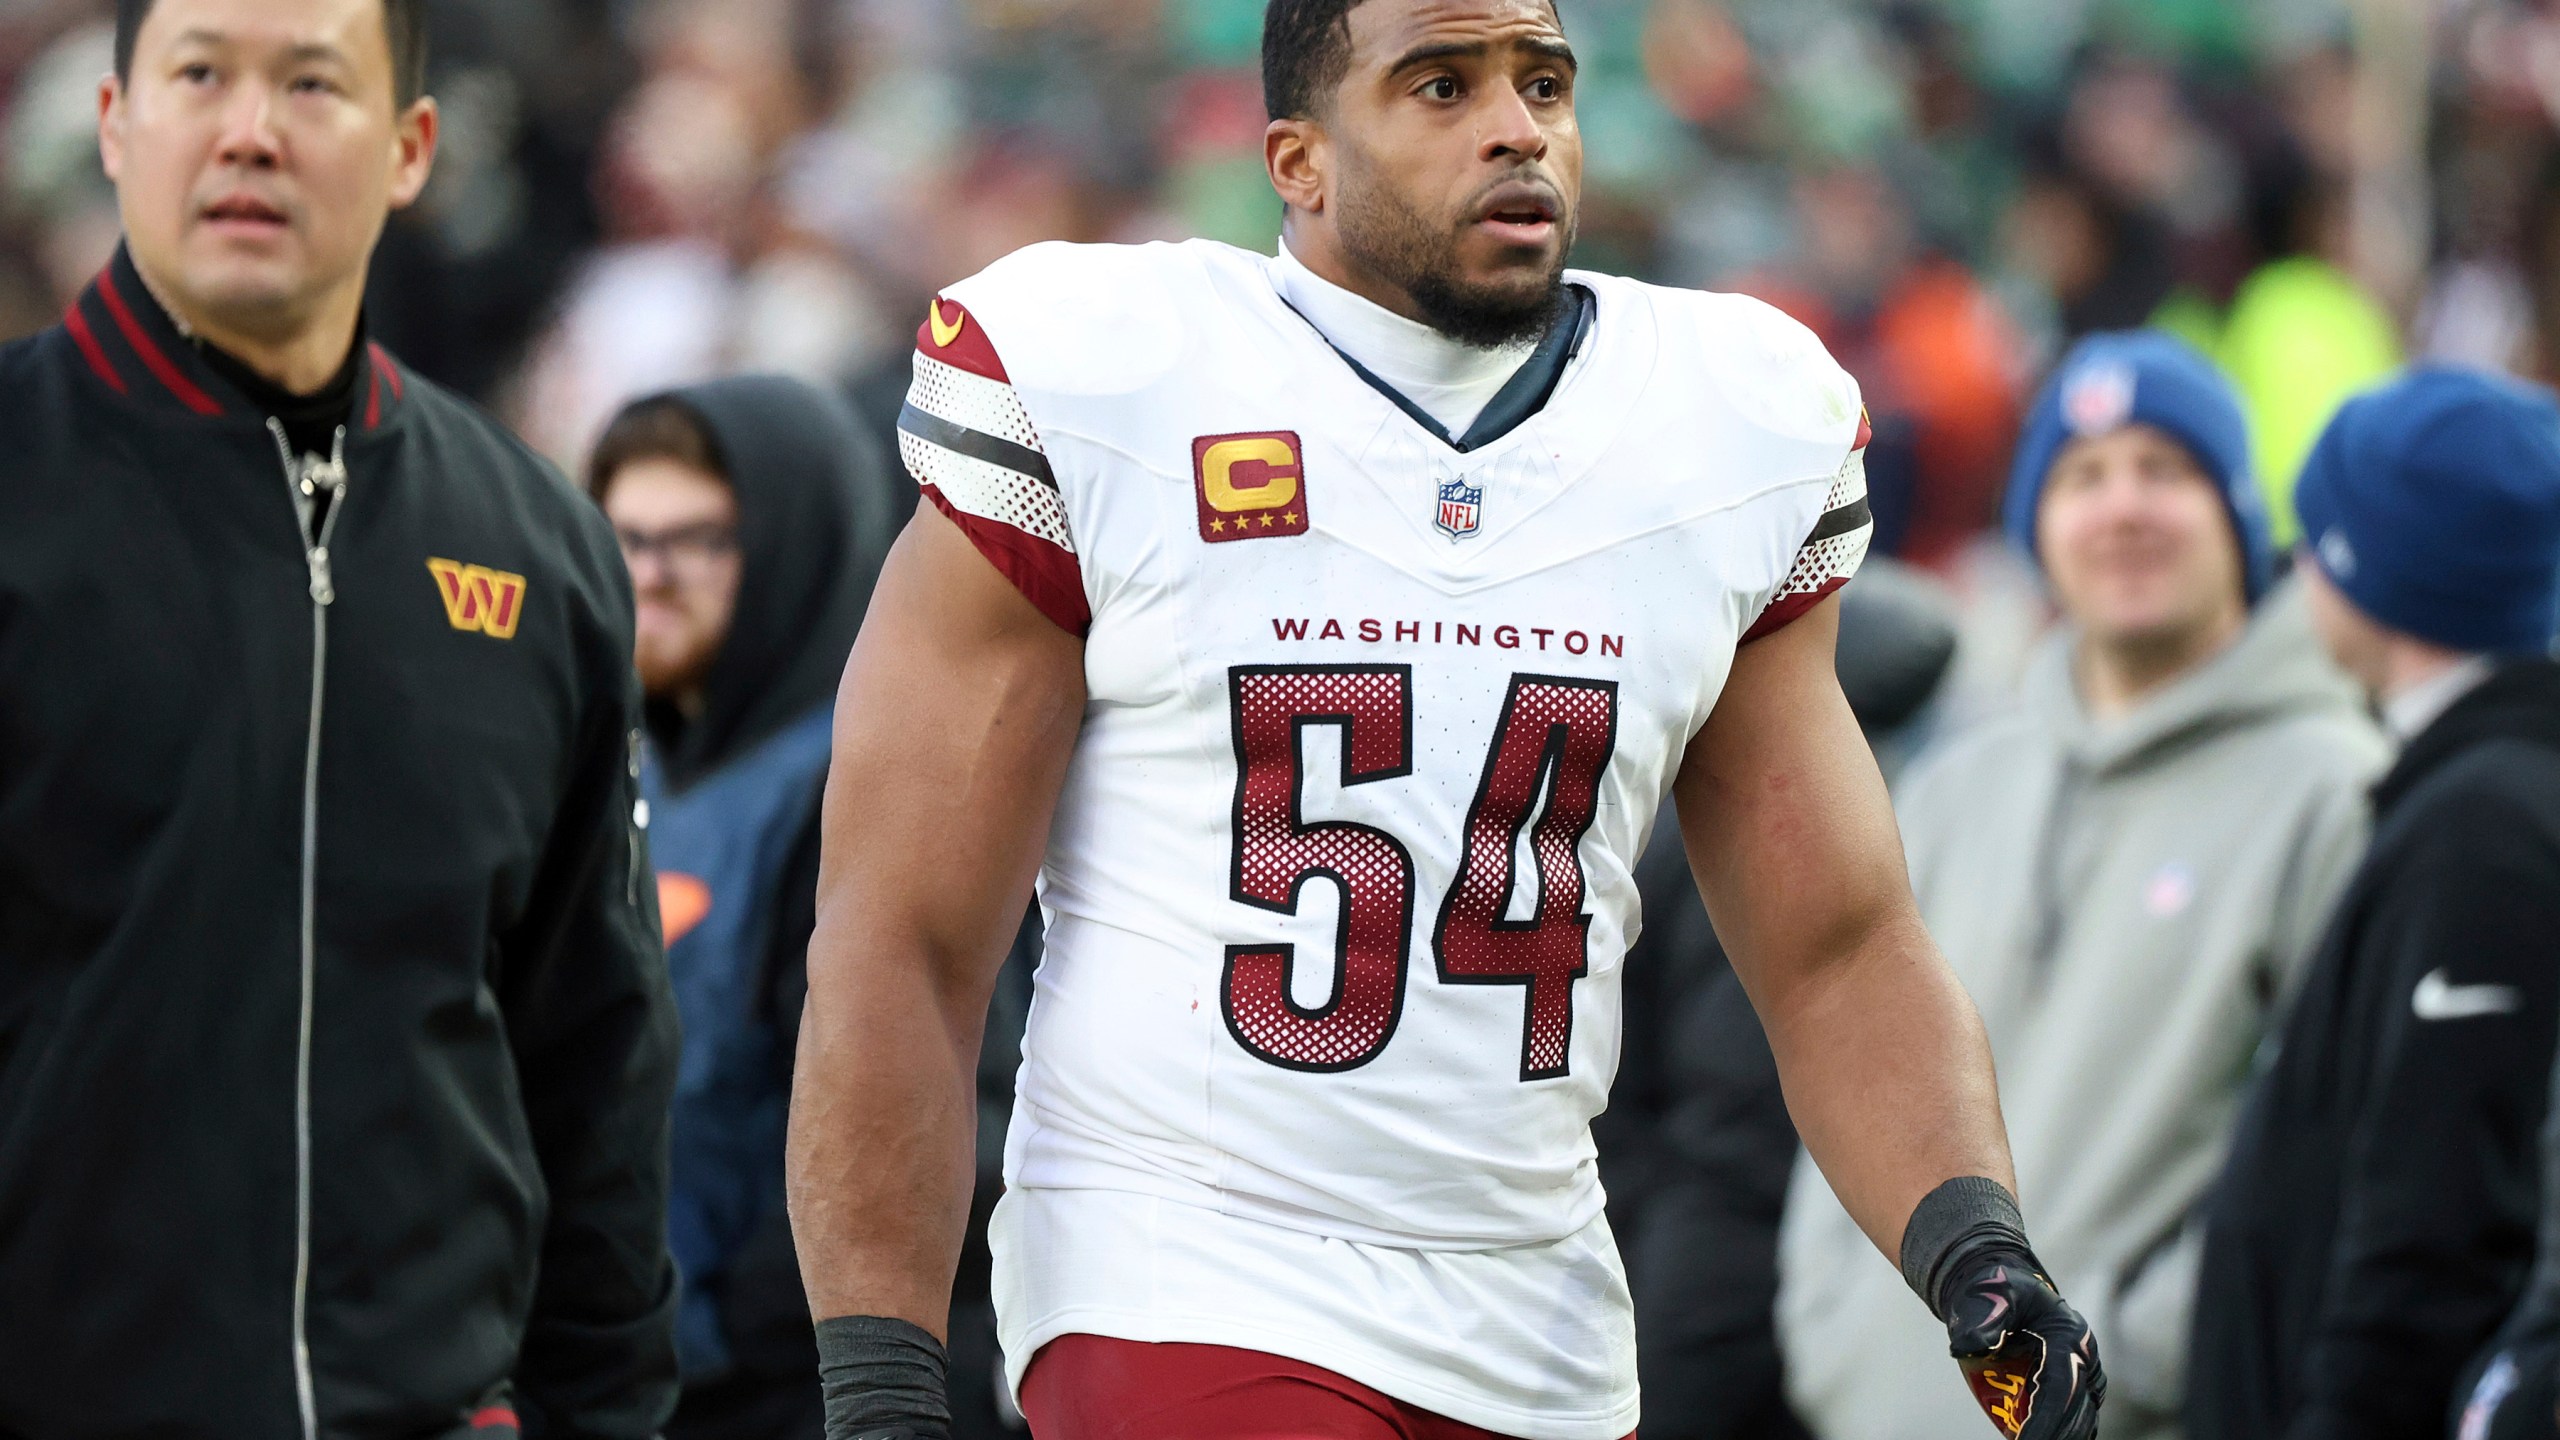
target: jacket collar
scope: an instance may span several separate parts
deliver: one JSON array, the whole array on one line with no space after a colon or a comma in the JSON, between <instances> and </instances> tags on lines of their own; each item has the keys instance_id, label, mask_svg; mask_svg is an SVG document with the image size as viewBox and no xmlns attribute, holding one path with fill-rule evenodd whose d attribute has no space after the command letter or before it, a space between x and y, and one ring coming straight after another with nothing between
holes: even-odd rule
<instances>
[{"instance_id":1,"label":"jacket collar","mask_svg":"<svg viewBox=\"0 0 2560 1440\"><path fill-rule=\"evenodd\" d=\"M160 415L263 428L267 417L206 361L197 342L184 335L147 288L123 246L67 311L62 324L95 380L118 395ZM368 338L360 323L356 342L360 349L350 429L361 432L390 426L404 408L408 381L389 353Z\"/></svg>"},{"instance_id":2,"label":"jacket collar","mask_svg":"<svg viewBox=\"0 0 2560 1440\"><path fill-rule=\"evenodd\" d=\"M2525 740L2560 752L2560 662L2541 658L2511 660L2449 708L2411 742L2374 791L2376 814L2386 814L2431 775L2478 745L2500 739Z\"/></svg>"}]
</instances>

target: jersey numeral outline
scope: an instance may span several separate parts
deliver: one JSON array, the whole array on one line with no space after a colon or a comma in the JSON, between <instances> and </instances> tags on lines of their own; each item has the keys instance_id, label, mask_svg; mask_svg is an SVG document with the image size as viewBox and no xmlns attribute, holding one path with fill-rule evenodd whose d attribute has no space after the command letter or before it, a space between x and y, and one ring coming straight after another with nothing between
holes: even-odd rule
<instances>
[{"instance_id":1,"label":"jersey numeral outline","mask_svg":"<svg viewBox=\"0 0 2560 1440\"><path fill-rule=\"evenodd\" d=\"M1237 666L1229 672L1237 779L1230 897L1257 908L1294 916L1308 880L1330 878L1342 892L1333 992L1321 1008L1301 1008L1291 996L1294 945L1230 945L1221 986L1221 1010L1231 1034L1249 1054L1283 1068L1326 1073L1355 1069L1376 1059L1394 1034L1402 1012L1415 899L1414 866L1409 849L1382 829L1345 821L1306 823L1304 733L1316 725L1341 729L1341 784L1346 788L1410 775L1413 750L1410 665ZM1599 784L1614 753L1619 693L1616 682L1515 674L1467 823L1458 876L1440 908L1431 943L1442 983L1524 986L1520 1077L1525 1083L1569 1074L1573 982L1588 973L1586 891L1578 846L1596 819ZM1525 828L1536 877L1536 905L1526 921L1505 917L1518 880L1516 855Z\"/></svg>"},{"instance_id":2,"label":"jersey numeral outline","mask_svg":"<svg viewBox=\"0 0 2560 1440\"><path fill-rule=\"evenodd\" d=\"M1393 836L1373 827L1342 821L1307 823L1303 820L1304 734L1311 726L1332 725L1342 729L1341 783L1346 787L1408 776L1413 751L1410 665L1239 666L1229 672L1238 779L1233 819L1232 899L1258 908L1294 916L1307 881L1329 877L1341 890L1334 987L1326 1004L1310 1011L1291 997L1294 945L1229 945L1221 987L1221 1010L1232 1035L1248 1052L1274 1065L1305 1071L1338 1072L1368 1064L1386 1046L1402 1014L1415 888L1412 855Z\"/></svg>"},{"instance_id":3,"label":"jersey numeral outline","mask_svg":"<svg viewBox=\"0 0 2560 1440\"><path fill-rule=\"evenodd\" d=\"M1458 876L1441 908L1432 943L1442 982L1525 985L1520 1077L1524 1083L1569 1074L1574 981L1588 974L1586 883L1578 848L1596 818L1599 784L1614 753L1618 704L1616 682L1515 674L1468 820ZM1529 847L1537 878L1537 904L1525 922L1504 918L1517 884L1518 840L1537 813Z\"/></svg>"}]
</instances>

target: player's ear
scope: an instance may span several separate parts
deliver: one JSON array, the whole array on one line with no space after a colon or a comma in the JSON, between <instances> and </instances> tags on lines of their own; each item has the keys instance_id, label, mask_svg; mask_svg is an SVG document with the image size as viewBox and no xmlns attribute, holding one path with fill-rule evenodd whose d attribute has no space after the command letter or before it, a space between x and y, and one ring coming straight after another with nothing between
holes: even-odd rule
<instances>
[{"instance_id":1,"label":"player's ear","mask_svg":"<svg viewBox=\"0 0 2560 1440\"><path fill-rule=\"evenodd\" d=\"M1313 214L1323 212L1330 158L1320 126L1308 119L1284 118L1270 122L1265 139L1266 168L1273 187L1289 207Z\"/></svg>"}]
</instances>

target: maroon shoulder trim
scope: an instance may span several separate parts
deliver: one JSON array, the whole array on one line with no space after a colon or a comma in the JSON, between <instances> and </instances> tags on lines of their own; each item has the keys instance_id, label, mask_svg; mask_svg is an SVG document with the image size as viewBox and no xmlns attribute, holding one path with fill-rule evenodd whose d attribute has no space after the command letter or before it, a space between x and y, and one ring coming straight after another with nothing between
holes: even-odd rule
<instances>
[{"instance_id":1,"label":"maroon shoulder trim","mask_svg":"<svg viewBox=\"0 0 2560 1440\"><path fill-rule=\"evenodd\" d=\"M404 398L404 386L396 366L388 353L378 343L367 341L366 346L366 400L362 423L367 430L378 427L383 421L386 385L391 399L395 403Z\"/></svg>"},{"instance_id":2,"label":"maroon shoulder trim","mask_svg":"<svg viewBox=\"0 0 2560 1440\"><path fill-rule=\"evenodd\" d=\"M368 341L368 351L374 367L389 383L391 395L395 402L405 400L405 386L398 366L389 353L378 343Z\"/></svg>"},{"instance_id":3,"label":"maroon shoulder trim","mask_svg":"<svg viewBox=\"0 0 2560 1440\"><path fill-rule=\"evenodd\" d=\"M1092 617L1075 556L1071 552L1011 526L974 516L958 509L932 483L922 483L922 494L969 538L979 551L1045 616L1071 634L1082 637L1089 633Z\"/></svg>"},{"instance_id":4,"label":"maroon shoulder trim","mask_svg":"<svg viewBox=\"0 0 2560 1440\"><path fill-rule=\"evenodd\" d=\"M1852 448L1853 452L1866 450L1870 447L1873 436L1873 429L1871 421L1871 412L1862 408L1859 427Z\"/></svg>"},{"instance_id":5,"label":"maroon shoulder trim","mask_svg":"<svg viewBox=\"0 0 2560 1440\"><path fill-rule=\"evenodd\" d=\"M1788 595L1771 604L1758 620L1741 638L1739 643L1748 644L1773 634L1806 615L1848 583L1848 577L1839 577L1827 581L1816 590Z\"/></svg>"},{"instance_id":6,"label":"maroon shoulder trim","mask_svg":"<svg viewBox=\"0 0 2560 1440\"><path fill-rule=\"evenodd\" d=\"M918 353L999 383L1010 383L1006 370L983 326L960 305L937 296L929 305L929 312L917 335Z\"/></svg>"},{"instance_id":7,"label":"maroon shoulder trim","mask_svg":"<svg viewBox=\"0 0 2560 1440\"><path fill-rule=\"evenodd\" d=\"M130 389L123 377L115 370L82 311L80 302L76 300L64 315L65 328L77 345L90 367L100 379L119 395L130 395Z\"/></svg>"},{"instance_id":8,"label":"maroon shoulder trim","mask_svg":"<svg viewBox=\"0 0 2560 1440\"><path fill-rule=\"evenodd\" d=\"M179 370L142 328L120 295L111 268L98 274L98 291L118 329L149 372L183 404L197 415L216 416L223 413L221 405Z\"/></svg>"}]
</instances>

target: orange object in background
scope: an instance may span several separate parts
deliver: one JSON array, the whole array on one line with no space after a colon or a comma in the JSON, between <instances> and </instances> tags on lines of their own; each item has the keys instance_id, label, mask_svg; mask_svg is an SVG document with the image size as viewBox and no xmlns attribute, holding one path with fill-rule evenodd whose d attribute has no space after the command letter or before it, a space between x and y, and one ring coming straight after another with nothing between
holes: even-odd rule
<instances>
[{"instance_id":1,"label":"orange object in background","mask_svg":"<svg viewBox=\"0 0 2560 1440\"><path fill-rule=\"evenodd\" d=\"M707 918L714 906L710 888L698 878L677 872L662 872L657 876L660 913L664 944L672 946Z\"/></svg>"},{"instance_id":2,"label":"orange object in background","mask_svg":"<svg viewBox=\"0 0 2560 1440\"><path fill-rule=\"evenodd\" d=\"M1959 265L1940 258L1915 264L1896 281L1876 315L1869 342L1873 361L1871 407L1881 414L1889 408L1914 423L1917 481L1900 547L1900 556L1922 566L1942 567L1970 540L1995 525L2011 451L2020 420L2022 379L2015 367L2025 347L1996 300Z\"/></svg>"}]
</instances>

